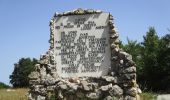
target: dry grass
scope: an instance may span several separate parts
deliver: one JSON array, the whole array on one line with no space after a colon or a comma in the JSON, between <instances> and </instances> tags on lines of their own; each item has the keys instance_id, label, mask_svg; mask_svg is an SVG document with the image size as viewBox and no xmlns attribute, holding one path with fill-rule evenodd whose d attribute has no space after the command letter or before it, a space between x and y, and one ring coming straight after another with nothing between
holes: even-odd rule
<instances>
[{"instance_id":1,"label":"dry grass","mask_svg":"<svg viewBox=\"0 0 170 100\"><path fill-rule=\"evenodd\" d=\"M5 89L0 89L0 100L27 100L27 97L28 89L24 88L20 88L16 89L9 89L11 90ZM140 100L156 100L156 96L158 95L151 93L143 93L141 94L140 95Z\"/></svg>"},{"instance_id":2,"label":"dry grass","mask_svg":"<svg viewBox=\"0 0 170 100\"><path fill-rule=\"evenodd\" d=\"M27 100L27 95L28 89L22 88L18 88L20 89L0 89L0 100Z\"/></svg>"}]
</instances>

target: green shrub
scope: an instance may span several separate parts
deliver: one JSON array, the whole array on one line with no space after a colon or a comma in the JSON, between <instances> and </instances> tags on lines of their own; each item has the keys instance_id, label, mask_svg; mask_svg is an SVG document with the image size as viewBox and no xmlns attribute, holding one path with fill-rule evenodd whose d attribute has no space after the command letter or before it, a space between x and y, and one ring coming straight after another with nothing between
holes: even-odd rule
<instances>
[{"instance_id":1,"label":"green shrub","mask_svg":"<svg viewBox=\"0 0 170 100\"><path fill-rule=\"evenodd\" d=\"M9 88L10 88L10 86L5 84L6 83L0 82L0 89Z\"/></svg>"}]
</instances>

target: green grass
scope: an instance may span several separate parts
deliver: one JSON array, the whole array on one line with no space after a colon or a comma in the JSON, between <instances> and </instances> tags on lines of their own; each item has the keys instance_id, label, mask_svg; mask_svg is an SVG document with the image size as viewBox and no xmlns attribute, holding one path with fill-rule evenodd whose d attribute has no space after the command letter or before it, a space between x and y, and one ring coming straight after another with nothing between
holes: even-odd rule
<instances>
[{"instance_id":1,"label":"green grass","mask_svg":"<svg viewBox=\"0 0 170 100\"><path fill-rule=\"evenodd\" d=\"M156 94L150 92L146 92L141 94L140 95L140 100L156 100L157 96Z\"/></svg>"},{"instance_id":2,"label":"green grass","mask_svg":"<svg viewBox=\"0 0 170 100\"><path fill-rule=\"evenodd\" d=\"M0 89L0 100L27 100L27 95L28 89L22 88L18 89L9 89L13 91L7 91L7 89Z\"/></svg>"}]
</instances>

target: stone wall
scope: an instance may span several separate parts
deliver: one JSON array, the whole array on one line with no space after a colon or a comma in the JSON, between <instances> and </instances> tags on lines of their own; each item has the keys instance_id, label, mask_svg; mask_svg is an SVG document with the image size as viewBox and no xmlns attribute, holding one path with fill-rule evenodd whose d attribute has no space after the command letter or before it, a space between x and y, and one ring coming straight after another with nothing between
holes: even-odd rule
<instances>
[{"instance_id":1,"label":"stone wall","mask_svg":"<svg viewBox=\"0 0 170 100\"><path fill-rule=\"evenodd\" d=\"M49 51L45 54L40 56L40 59L38 64L36 64L36 70L29 75L30 81L30 83L29 100L47 100L53 97L57 100L111 100L136 100L137 98L138 93L141 92L136 82L136 66L134 62L132 60L132 56L121 49L119 47L119 35L116 31L113 22L113 17L110 13L110 19L109 23L110 27L110 33L111 55L111 67L109 72L108 75L99 77L82 77L68 78L64 78L58 77L55 64L54 55L54 22L53 18L50 22L50 28L51 32L50 37L49 43L50 41L50 47ZM72 11L66 12L62 14L55 14L54 17L59 16L75 15L88 14L97 13L101 13L101 11L77 9Z\"/></svg>"}]
</instances>

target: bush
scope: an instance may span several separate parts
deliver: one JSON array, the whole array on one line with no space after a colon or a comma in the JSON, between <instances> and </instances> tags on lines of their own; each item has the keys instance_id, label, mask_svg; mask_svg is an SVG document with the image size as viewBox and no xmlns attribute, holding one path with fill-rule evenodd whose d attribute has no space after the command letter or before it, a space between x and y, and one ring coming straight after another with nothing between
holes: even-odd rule
<instances>
[{"instance_id":1,"label":"bush","mask_svg":"<svg viewBox=\"0 0 170 100\"><path fill-rule=\"evenodd\" d=\"M10 86L5 84L6 83L0 82L0 89L9 88L10 88Z\"/></svg>"}]
</instances>

